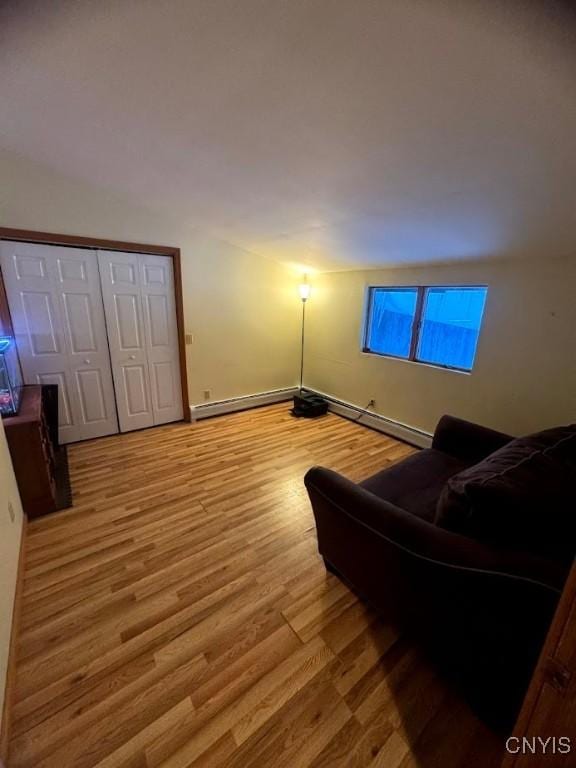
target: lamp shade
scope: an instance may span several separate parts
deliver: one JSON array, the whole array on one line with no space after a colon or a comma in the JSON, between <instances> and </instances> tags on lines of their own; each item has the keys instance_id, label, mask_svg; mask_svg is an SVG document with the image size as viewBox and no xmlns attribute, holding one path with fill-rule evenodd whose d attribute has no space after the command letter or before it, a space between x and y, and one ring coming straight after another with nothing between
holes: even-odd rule
<instances>
[{"instance_id":1,"label":"lamp shade","mask_svg":"<svg viewBox=\"0 0 576 768\"><path fill-rule=\"evenodd\" d=\"M300 297L302 301L306 301L310 296L310 285L307 283L303 283L299 285L299 291Z\"/></svg>"}]
</instances>

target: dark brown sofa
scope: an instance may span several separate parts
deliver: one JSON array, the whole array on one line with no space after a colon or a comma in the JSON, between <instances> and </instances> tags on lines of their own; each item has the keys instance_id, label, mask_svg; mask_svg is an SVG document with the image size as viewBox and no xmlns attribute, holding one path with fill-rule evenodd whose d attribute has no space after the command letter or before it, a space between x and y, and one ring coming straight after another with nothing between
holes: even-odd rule
<instances>
[{"instance_id":1,"label":"dark brown sofa","mask_svg":"<svg viewBox=\"0 0 576 768\"><path fill-rule=\"evenodd\" d=\"M496 546L435 525L438 500L448 480L511 442L513 437L446 415L437 426L431 448L417 453L357 485L329 469L314 466L304 477L316 521L319 550L329 570L337 574L384 617L412 635L460 686L475 709L486 721L505 731L512 726L545 636L569 568L570 562L512 548Z\"/></svg>"}]
</instances>

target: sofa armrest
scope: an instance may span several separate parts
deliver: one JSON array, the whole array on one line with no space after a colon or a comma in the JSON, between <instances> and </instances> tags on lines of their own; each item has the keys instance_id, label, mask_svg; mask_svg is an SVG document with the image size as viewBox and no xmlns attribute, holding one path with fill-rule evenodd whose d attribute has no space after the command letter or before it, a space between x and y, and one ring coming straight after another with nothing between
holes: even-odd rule
<instances>
[{"instance_id":1,"label":"sofa armrest","mask_svg":"<svg viewBox=\"0 0 576 768\"><path fill-rule=\"evenodd\" d=\"M322 537L330 531L322 525L322 519L326 514L346 517L410 557L426 561L435 565L531 581L554 591L560 592L566 577L566 568L558 563L528 553L495 548L478 541L438 527L380 498L335 472L321 467L314 467L305 475L305 484L310 496L318 528L320 551L324 555Z\"/></svg>"},{"instance_id":2,"label":"sofa armrest","mask_svg":"<svg viewBox=\"0 0 576 768\"><path fill-rule=\"evenodd\" d=\"M433 437L432 448L472 463L476 463L513 440L512 436L445 414L438 423Z\"/></svg>"}]
</instances>

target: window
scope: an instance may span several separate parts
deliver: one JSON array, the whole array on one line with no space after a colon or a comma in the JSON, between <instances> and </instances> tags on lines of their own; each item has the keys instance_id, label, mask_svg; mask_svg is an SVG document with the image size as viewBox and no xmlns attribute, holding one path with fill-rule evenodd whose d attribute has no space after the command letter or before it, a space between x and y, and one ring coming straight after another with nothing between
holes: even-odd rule
<instances>
[{"instance_id":1,"label":"window","mask_svg":"<svg viewBox=\"0 0 576 768\"><path fill-rule=\"evenodd\" d=\"M369 317L366 346L372 351L381 354L405 358L409 358L413 331L413 326L418 296L418 288L371 288L371 292Z\"/></svg>"},{"instance_id":2,"label":"window","mask_svg":"<svg viewBox=\"0 0 576 768\"><path fill-rule=\"evenodd\" d=\"M431 287L370 287L369 292L368 310L363 351L460 370L472 371L487 292L487 288L483 286L435 286Z\"/></svg>"}]
</instances>

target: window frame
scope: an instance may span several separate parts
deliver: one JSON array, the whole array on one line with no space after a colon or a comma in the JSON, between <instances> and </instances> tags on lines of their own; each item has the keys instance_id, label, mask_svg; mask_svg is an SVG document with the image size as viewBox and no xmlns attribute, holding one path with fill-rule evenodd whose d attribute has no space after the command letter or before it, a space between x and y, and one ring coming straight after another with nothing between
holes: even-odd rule
<instances>
[{"instance_id":1,"label":"window frame","mask_svg":"<svg viewBox=\"0 0 576 768\"><path fill-rule=\"evenodd\" d=\"M418 315L418 311L422 301L420 287L411 285L413 286L369 286L368 291L368 301L365 313L365 317L364 332L362 348L363 352L405 361L411 360L411 356L413 352L413 342L415 335L415 325ZM367 346L372 324L372 311L374 294L376 290L395 291L417 291L416 303L414 313L414 317L411 328L411 334L409 352L409 356L407 357L390 353L383 353L372 350Z\"/></svg>"},{"instance_id":2,"label":"window frame","mask_svg":"<svg viewBox=\"0 0 576 768\"><path fill-rule=\"evenodd\" d=\"M466 368L422 360L417 356L423 319L423 314L426 301L426 292L431 289L485 289L487 300L488 284L456 284L452 285L438 284L431 285L405 285L401 286L371 285L367 287L367 300L365 304L365 308L362 341L362 353L408 362L468 374L472 374L473 368ZM392 291L413 290L417 289L417 298L411 330L410 348L408 357L376 351L368 347L368 343L372 322L373 297L377 290ZM477 341L478 345L483 324L485 304L484 306ZM476 361L476 351L475 353L473 365Z\"/></svg>"}]
</instances>

